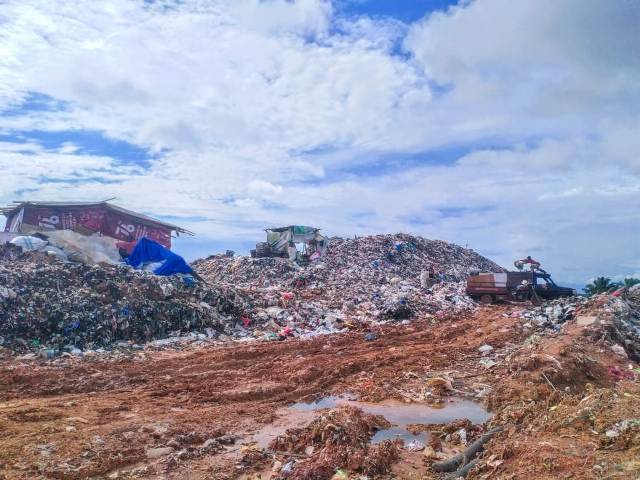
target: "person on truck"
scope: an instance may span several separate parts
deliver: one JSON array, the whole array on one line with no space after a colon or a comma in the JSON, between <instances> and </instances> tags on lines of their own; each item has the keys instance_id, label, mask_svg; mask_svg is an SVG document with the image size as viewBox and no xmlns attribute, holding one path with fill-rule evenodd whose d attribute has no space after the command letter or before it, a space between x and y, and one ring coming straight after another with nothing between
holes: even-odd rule
<instances>
[{"instance_id":1,"label":"person on truck","mask_svg":"<svg viewBox=\"0 0 640 480\"><path fill-rule=\"evenodd\" d=\"M530 256L528 256L525 258L520 260L516 260L514 263L515 267L520 271L522 271L525 264L529 264L530 266L531 271L534 271L540 268L541 264Z\"/></svg>"}]
</instances>

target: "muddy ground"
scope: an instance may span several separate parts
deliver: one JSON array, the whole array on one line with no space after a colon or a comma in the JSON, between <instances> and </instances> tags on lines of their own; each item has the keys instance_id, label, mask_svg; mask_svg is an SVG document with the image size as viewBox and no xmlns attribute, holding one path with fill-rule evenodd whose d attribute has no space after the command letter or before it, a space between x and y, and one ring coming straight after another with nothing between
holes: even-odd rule
<instances>
[{"instance_id":1,"label":"muddy ground","mask_svg":"<svg viewBox=\"0 0 640 480\"><path fill-rule=\"evenodd\" d=\"M464 441L436 425L415 426L433 432L427 450L412 453L397 442L374 448L366 442L381 420L340 408L297 415L286 406L332 394L346 394L365 402L388 401L442 403L453 397L466 397L483 403L494 415L485 425L467 426L468 443L492 427L502 426L505 430L490 441L468 478L640 478L640 390L637 365L612 351L602 326L570 323L559 333L536 334L519 318L510 317L516 307L491 305L469 315L432 322L421 321L305 340L290 339L280 342L236 344L221 348L135 353L129 358L98 358L22 361L7 357L0 361L0 479L73 478L154 478L187 479L285 478L287 472L273 473L293 461L298 463L288 478L392 478L407 479L442 478L430 465L464 448ZM489 344L494 349L483 357L478 347ZM268 442L257 446L251 442L266 435ZM298 429L273 440L294 424ZM352 425L363 425L357 433L349 433ZM492 360L496 365L480 364L483 358Z\"/></svg>"}]
</instances>

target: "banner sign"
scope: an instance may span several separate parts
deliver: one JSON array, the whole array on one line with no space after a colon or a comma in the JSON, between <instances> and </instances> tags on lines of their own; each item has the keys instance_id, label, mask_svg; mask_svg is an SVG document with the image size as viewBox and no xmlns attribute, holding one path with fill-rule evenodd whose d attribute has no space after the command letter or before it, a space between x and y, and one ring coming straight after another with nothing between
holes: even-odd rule
<instances>
[{"instance_id":1,"label":"banner sign","mask_svg":"<svg viewBox=\"0 0 640 480\"><path fill-rule=\"evenodd\" d=\"M40 230L72 230L84 233L98 232L104 235L123 241L136 241L143 237L153 240L168 248L171 248L171 230L161 225L149 225L140 221L137 217L102 206L32 206L26 205L23 210L22 223L36 227Z\"/></svg>"}]
</instances>

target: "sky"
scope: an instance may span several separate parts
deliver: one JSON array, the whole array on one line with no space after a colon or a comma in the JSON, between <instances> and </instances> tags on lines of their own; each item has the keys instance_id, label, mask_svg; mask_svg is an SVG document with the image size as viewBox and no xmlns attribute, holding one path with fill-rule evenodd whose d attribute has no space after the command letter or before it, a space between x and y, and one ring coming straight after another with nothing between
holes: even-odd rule
<instances>
[{"instance_id":1,"label":"sky","mask_svg":"<svg viewBox=\"0 0 640 480\"><path fill-rule=\"evenodd\" d=\"M304 224L320 227L325 234L345 236L406 232L466 245L505 266L530 253L561 283L578 286L603 273L616 279L640 274L640 2L633 0L518 0L334 0L100 0L6 0L0 3L0 204L18 200L99 200L116 197L115 203L176 223L196 233L196 237L179 237L173 249L191 259L229 249L246 253L270 225Z\"/></svg>"}]
</instances>

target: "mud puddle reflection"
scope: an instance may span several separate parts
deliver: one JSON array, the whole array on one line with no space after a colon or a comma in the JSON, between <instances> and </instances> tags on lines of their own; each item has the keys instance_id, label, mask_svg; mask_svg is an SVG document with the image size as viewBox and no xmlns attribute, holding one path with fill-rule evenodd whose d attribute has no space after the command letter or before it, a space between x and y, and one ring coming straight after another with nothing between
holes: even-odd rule
<instances>
[{"instance_id":1,"label":"mud puddle reflection","mask_svg":"<svg viewBox=\"0 0 640 480\"><path fill-rule=\"evenodd\" d=\"M327 408L333 408L344 405L354 406L361 409L366 413L383 416L392 424L391 428L378 431L370 441L374 444L389 439L400 438L407 443L413 440L418 440L424 443L428 440L429 434L425 433L414 434L407 430L407 426L413 424L445 424L457 419L468 419L475 424L488 420L492 416L481 405L465 399L451 398L441 405L432 405L417 403L405 403L394 400L389 400L378 403L358 402L347 396L328 396L311 403L295 403L290 409L304 411L314 411Z\"/></svg>"},{"instance_id":2,"label":"mud puddle reflection","mask_svg":"<svg viewBox=\"0 0 640 480\"><path fill-rule=\"evenodd\" d=\"M457 398L450 398L444 403L440 405L432 405L417 403L405 403L393 400L389 400L378 403L359 402L348 396L327 396L310 403L300 402L279 410L277 420L251 435L250 441L265 449L273 439L290 428L305 426L317 416L317 411L346 405L359 408L368 413L383 416L392 424L392 428L377 431L370 441L374 444L379 443L385 440L400 438L406 443L417 440L423 443L427 442L430 434L426 432L414 434L407 430L407 426L413 424L445 424L457 419L468 419L475 424L484 422L492 416L479 404L468 400Z\"/></svg>"}]
</instances>

